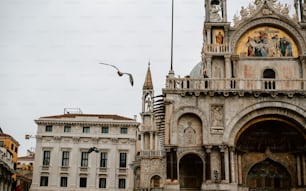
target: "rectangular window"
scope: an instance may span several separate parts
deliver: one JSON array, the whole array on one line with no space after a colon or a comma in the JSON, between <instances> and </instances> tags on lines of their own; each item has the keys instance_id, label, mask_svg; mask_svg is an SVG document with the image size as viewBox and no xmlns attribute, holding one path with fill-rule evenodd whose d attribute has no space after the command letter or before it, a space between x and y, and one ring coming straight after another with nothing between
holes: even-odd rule
<instances>
[{"instance_id":1,"label":"rectangular window","mask_svg":"<svg viewBox=\"0 0 306 191\"><path fill-rule=\"evenodd\" d=\"M40 179L40 186L48 186L48 176L41 176Z\"/></svg>"},{"instance_id":2,"label":"rectangular window","mask_svg":"<svg viewBox=\"0 0 306 191\"><path fill-rule=\"evenodd\" d=\"M123 134L127 134L128 133L128 129L126 127L122 127L121 129L120 127L120 133Z\"/></svg>"},{"instance_id":3,"label":"rectangular window","mask_svg":"<svg viewBox=\"0 0 306 191\"><path fill-rule=\"evenodd\" d=\"M82 152L81 155L81 167L88 167L88 152Z\"/></svg>"},{"instance_id":4,"label":"rectangular window","mask_svg":"<svg viewBox=\"0 0 306 191\"><path fill-rule=\"evenodd\" d=\"M106 178L99 178L99 188L106 188Z\"/></svg>"},{"instance_id":5,"label":"rectangular window","mask_svg":"<svg viewBox=\"0 0 306 191\"><path fill-rule=\"evenodd\" d=\"M49 151L44 151L43 154L43 165L45 166L49 166L50 162L51 152Z\"/></svg>"},{"instance_id":6,"label":"rectangular window","mask_svg":"<svg viewBox=\"0 0 306 191\"><path fill-rule=\"evenodd\" d=\"M119 179L119 183L118 188L120 189L124 189L125 188L126 180L124 179Z\"/></svg>"},{"instance_id":7,"label":"rectangular window","mask_svg":"<svg viewBox=\"0 0 306 191\"><path fill-rule=\"evenodd\" d=\"M101 155L100 160L100 167L105 168L107 167L107 153L105 152L101 152L100 157Z\"/></svg>"},{"instance_id":8,"label":"rectangular window","mask_svg":"<svg viewBox=\"0 0 306 191\"><path fill-rule=\"evenodd\" d=\"M0 141L0 147L4 147L4 142L2 141Z\"/></svg>"},{"instance_id":9,"label":"rectangular window","mask_svg":"<svg viewBox=\"0 0 306 191\"><path fill-rule=\"evenodd\" d=\"M52 132L52 125L47 125L45 128L45 132Z\"/></svg>"},{"instance_id":10,"label":"rectangular window","mask_svg":"<svg viewBox=\"0 0 306 191\"><path fill-rule=\"evenodd\" d=\"M104 134L108 134L109 132L109 128L107 127L102 127L101 129L101 133Z\"/></svg>"},{"instance_id":11,"label":"rectangular window","mask_svg":"<svg viewBox=\"0 0 306 191\"><path fill-rule=\"evenodd\" d=\"M70 152L68 151L63 151L62 154L62 166L66 166L65 167L69 166L69 156Z\"/></svg>"},{"instance_id":12,"label":"rectangular window","mask_svg":"<svg viewBox=\"0 0 306 191\"><path fill-rule=\"evenodd\" d=\"M90 127L83 127L83 133L90 133Z\"/></svg>"},{"instance_id":13,"label":"rectangular window","mask_svg":"<svg viewBox=\"0 0 306 191\"><path fill-rule=\"evenodd\" d=\"M64 132L69 133L67 132L71 132L71 126L64 126Z\"/></svg>"},{"instance_id":14,"label":"rectangular window","mask_svg":"<svg viewBox=\"0 0 306 191\"><path fill-rule=\"evenodd\" d=\"M81 177L80 180L80 185L79 186L84 188L87 187L87 178L85 177Z\"/></svg>"},{"instance_id":15,"label":"rectangular window","mask_svg":"<svg viewBox=\"0 0 306 191\"><path fill-rule=\"evenodd\" d=\"M60 182L60 187L67 187L68 185L68 178L66 177L61 177Z\"/></svg>"},{"instance_id":16,"label":"rectangular window","mask_svg":"<svg viewBox=\"0 0 306 191\"><path fill-rule=\"evenodd\" d=\"M120 157L119 166L121 168L126 168L127 154L128 153L120 153Z\"/></svg>"}]
</instances>

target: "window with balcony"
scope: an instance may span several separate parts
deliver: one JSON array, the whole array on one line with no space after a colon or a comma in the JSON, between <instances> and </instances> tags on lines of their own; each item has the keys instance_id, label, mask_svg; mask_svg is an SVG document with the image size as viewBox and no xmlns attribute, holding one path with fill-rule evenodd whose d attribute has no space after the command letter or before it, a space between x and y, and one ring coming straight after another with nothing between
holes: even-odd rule
<instances>
[{"instance_id":1,"label":"window with balcony","mask_svg":"<svg viewBox=\"0 0 306 191\"><path fill-rule=\"evenodd\" d=\"M60 187L67 187L68 185L68 177L61 177L60 182Z\"/></svg>"},{"instance_id":2,"label":"window with balcony","mask_svg":"<svg viewBox=\"0 0 306 191\"><path fill-rule=\"evenodd\" d=\"M272 69L266 69L266 71L265 69L263 73L264 83L264 89L274 89L276 88L275 83L275 71Z\"/></svg>"},{"instance_id":3,"label":"window with balcony","mask_svg":"<svg viewBox=\"0 0 306 191\"><path fill-rule=\"evenodd\" d=\"M40 186L48 186L48 176L41 176L40 179Z\"/></svg>"},{"instance_id":4,"label":"window with balcony","mask_svg":"<svg viewBox=\"0 0 306 191\"><path fill-rule=\"evenodd\" d=\"M121 127L120 130L120 134L127 134L128 132L128 128L124 127Z\"/></svg>"},{"instance_id":5,"label":"window with balcony","mask_svg":"<svg viewBox=\"0 0 306 191\"><path fill-rule=\"evenodd\" d=\"M101 152L100 157L100 167L102 168L106 168L107 166L107 153L105 152Z\"/></svg>"},{"instance_id":6,"label":"window with balcony","mask_svg":"<svg viewBox=\"0 0 306 191\"><path fill-rule=\"evenodd\" d=\"M46 126L45 127L45 132L52 132L53 128L53 126L52 125L48 125Z\"/></svg>"},{"instance_id":7,"label":"window with balcony","mask_svg":"<svg viewBox=\"0 0 306 191\"><path fill-rule=\"evenodd\" d=\"M69 165L69 158L70 152L68 151L63 151L62 154L62 166L64 167L68 167Z\"/></svg>"},{"instance_id":8,"label":"window with balcony","mask_svg":"<svg viewBox=\"0 0 306 191\"><path fill-rule=\"evenodd\" d=\"M43 166L49 166L50 163L51 151L44 151L43 154Z\"/></svg>"},{"instance_id":9,"label":"window with balcony","mask_svg":"<svg viewBox=\"0 0 306 191\"><path fill-rule=\"evenodd\" d=\"M106 178L99 178L99 188L106 188Z\"/></svg>"},{"instance_id":10,"label":"window with balcony","mask_svg":"<svg viewBox=\"0 0 306 191\"><path fill-rule=\"evenodd\" d=\"M88 152L82 152L81 155L81 167L88 167Z\"/></svg>"},{"instance_id":11,"label":"window with balcony","mask_svg":"<svg viewBox=\"0 0 306 191\"><path fill-rule=\"evenodd\" d=\"M127 158L127 153L120 153L120 156L119 161L120 159L119 163L119 167L122 168L126 168Z\"/></svg>"}]
</instances>

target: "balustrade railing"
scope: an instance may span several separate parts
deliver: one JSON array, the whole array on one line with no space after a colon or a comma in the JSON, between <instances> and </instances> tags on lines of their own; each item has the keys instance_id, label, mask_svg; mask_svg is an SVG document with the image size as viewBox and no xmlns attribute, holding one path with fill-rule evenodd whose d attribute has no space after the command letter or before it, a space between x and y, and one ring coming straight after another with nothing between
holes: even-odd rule
<instances>
[{"instance_id":1,"label":"balustrade railing","mask_svg":"<svg viewBox=\"0 0 306 191\"><path fill-rule=\"evenodd\" d=\"M230 49L229 50L229 45L227 44L207 44L203 47L205 47L204 50L205 53L229 53Z\"/></svg>"},{"instance_id":2,"label":"balustrade railing","mask_svg":"<svg viewBox=\"0 0 306 191\"><path fill-rule=\"evenodd\" d=\"M241 79L233 78L229 79L197 78L168 78L166 82L166 90L238 90L253 91L251 90L262 91L306 91L306 80L296 79L289 80L267 79Z\"/></svg>"},{"instance_id":3,"label":"balustrade railing","mask_svg":"<svg viewBox=\"0 0 306 191\"><path fill-rule=\"evenodd\" d=\"M160 150L156 151L141 151L140 153L140 157L150 158L161 157L165 156L165 152Z\"/></svg>"}]
</instances>

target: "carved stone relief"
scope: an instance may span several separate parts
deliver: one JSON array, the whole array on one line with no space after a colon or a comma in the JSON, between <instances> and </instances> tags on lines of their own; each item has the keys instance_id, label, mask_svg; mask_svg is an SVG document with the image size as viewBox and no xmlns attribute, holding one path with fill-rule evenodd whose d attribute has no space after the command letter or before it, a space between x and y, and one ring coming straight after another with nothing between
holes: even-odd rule
<instances>
[{"instance_id":1,"label":"carved stone relief","mask_svg":"<svg viewBox=\"0 0 306 191\"><path fill-rule=\"evenodd\" d=\"M221 105L212 105L211 108L211 134L223 134L224 128L224 115L223 106Z\"/></svg>"}]
</instances>

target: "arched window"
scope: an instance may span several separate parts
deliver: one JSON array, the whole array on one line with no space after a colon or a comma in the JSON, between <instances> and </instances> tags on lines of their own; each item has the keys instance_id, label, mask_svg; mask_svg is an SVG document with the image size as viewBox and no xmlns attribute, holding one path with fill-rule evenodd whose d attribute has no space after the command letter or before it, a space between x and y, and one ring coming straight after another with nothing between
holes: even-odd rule
<instances>
[{"instance_id":1,"label":"arched window","mask_svg":"<svg viewBox=\"0 0 306 191\"><path fill-rule=\"evenodd\" d=\"M264 70L263 74L263 78L271 78L275 79L275 73L273 69L268 69Z\"/></svg>"},{"instance_id":2,"label":"arched window","mask_svg":"<svg viewBox=\"0 0 306 191\"><path fill-rule=\"evenodd\" d=\"M150 191L159 191L160 189L160 187L161 189L163 185L162 184L162 178L160 176L156 175L152 177L150 181Z\"/></svg>"},{"instance_id":3,"label":"arched window","mask_svg":"<svg viewBox=\"0 0 306 191\"><path fill-rule=\"evenodd\" d=\"M276 88L275 83L275 71L272 69L265 69L263 73L264 83L264 88L267 89L274 89Z\"/></svg>"}]
</instances>

